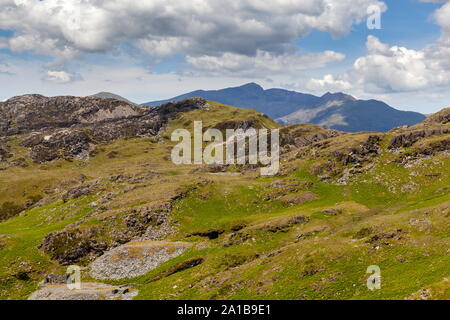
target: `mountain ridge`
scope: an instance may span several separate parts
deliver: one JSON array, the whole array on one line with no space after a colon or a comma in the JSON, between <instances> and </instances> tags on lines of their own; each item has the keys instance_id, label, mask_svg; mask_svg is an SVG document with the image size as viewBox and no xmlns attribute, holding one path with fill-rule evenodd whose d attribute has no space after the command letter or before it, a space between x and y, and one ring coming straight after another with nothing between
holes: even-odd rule
<instances>
[{"instance_id":1,"label":"mountain ridge","mask_svg":"<svg viewBox=\"0 0 450 320\"><path fill-rule=\"evenodd\" d=\"M150 102L141 104L147 106L156 106L162 103L173 101L177 101L197 96L206 99L242 108L251 109L256 109L274 119L298 110L299 101L302 105L307 106L315 103L319 98L315 96L287 90L274 88L265 90L259 85L255 83L249 83L242 86L209 91L205 90L198 90L175 97L171 99ZM275 112L271 112L271 109L279 109Z\"/></svg>"},{"instance_id":2,"label":"mountain ridge","mask_svg":"<svg viewBox=\"0 0 450 320\"><path fill-rule=\"evenodd\" d=\"M274 88L265 90L259 85L253 82L241 86L209 91L203 90L198 90L169 99L144 103L145 106L154 106L171 101L177 101L196 96L241 108L254 109L267 115L282 124L293 124L308 123L326 126L335 129L349 132L370 131L380 131L385 132L402 125L413 125L426 119L425 115L415 112L398 110L381 101L375 100L360 100L350 95L340 92L335 93L327 92L323 96L319 96L281 89Z\"/></svg>"}]
</instances>

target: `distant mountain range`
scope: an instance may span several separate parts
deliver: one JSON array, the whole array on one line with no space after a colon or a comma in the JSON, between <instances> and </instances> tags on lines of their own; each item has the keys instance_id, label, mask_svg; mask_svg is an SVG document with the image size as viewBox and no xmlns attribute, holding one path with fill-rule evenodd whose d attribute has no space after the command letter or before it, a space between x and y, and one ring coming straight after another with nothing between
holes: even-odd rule
<instances>
[{"instance_id":1,"label":"distant mountain range","mask_svg":"<svg viewBox=\"0 0 450 320\"><path fill-rule=\"evenodd\" d=\"M91 96L92 97L104 99L113 99L122 101L133 105L137 105L137 104L119 95L108 92L100 92Z\"/></svg>"},{"instance_id":2,"label":"distant mountain range","mask_svg":"<svg viewBox=\"0 0 450 320\"><path fill-rule=\"evenodd\" d=\"M242 86L210 91L198 90L166 100L149 102L142 105L149 106L157 106L164 102L179 101L193 97L200 97L225 104L247 109L254 109L267 115L282 124L289 124L310 123L325 126L330 128L349 132L370 131L386 132L395 127L406 125L413 125L426 119L425 115L419 113L396 110L382 101L372 100L359 100L343 93L328 93L320 97L282 89L271 89L265 90L256 83L250 83Z\"/></svg>"}]
</instances>

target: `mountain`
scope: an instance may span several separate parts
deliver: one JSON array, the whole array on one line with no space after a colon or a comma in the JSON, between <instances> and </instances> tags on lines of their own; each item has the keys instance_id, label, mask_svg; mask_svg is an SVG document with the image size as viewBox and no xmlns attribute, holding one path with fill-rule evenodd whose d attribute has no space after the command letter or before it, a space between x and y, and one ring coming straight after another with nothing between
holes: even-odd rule
<instances>
[{"instance_id":1,"label":"mountain","mask_svg":"<svg viewBox=\"0 0 450 320\"><path fill-rule=\"evenodd\" d=\"M395 127L405 125L413 125L424 120L425 116L419 113L396 110L383 102L375 100L358 100L351 96L341 93L328 93L321 97L280 89L271 89L265 90L260 86L254 83L250 83L243 86L212 91L199 90L166 100L146 103L145 106L156 106L167 101L179 101L191 97L199 97L243 108L255 109L267 115L282 124L290 124L309 123L322 125L330 128L349 132L370 131L386 132Z\"/></svg>"},{"instance_id":2,"label":"mountain","mask_svg":"<svg viewBox=\"0 0 450 320\"><path fill-rule=\"evenodd\" d=\"M205 99L239 107L239 108L254 109L265 114L274 119L284 116L297 111L300 107L313 105L320 99L312 95L279 89L273 89L265 90L257 84L250 83L239 87L229 88L219 90L207 91L201 90L195 91L175 97L171 99L151 102L142 104L148 106L156 106L162 103L173 101L179 101L187 98L196 97L201 97Z\"/></svg>"},{"instance_id":3,"label":"mountain","mask_svg":"<svg viewBox=\"0 0 450 320\"><path fill-rule=\"evenodd\" d=\"M312 124L280 125L261 113L199 98L164 104L154 108L135 106L119 100L67 96L50 98L37 95L27 95L0 102L0 300L30 299L35 300L129 300L217 300L228 299L261 300L287 299L298 300L394 300L415 299L446 300L450 298L449 245L450 187L450 109L446 109L413 126L396 128L386 133L346 133ZM280 171L275 177L261 178L259 165L176 164L171 161L171 154L178 142L171 141L172 134L180 128L193 133L195 121L202 121L204 128L232 129L254 127L280 130ZM80 266L82 290L70 290L66 283L68 266ZM381 267L382 290L369 290L367 268L374 265ZM324 100L334 101L329 94Z\"/></svg>"},{"instance_id":4,"label":"mountain","mask_svg":"<svg viewBox=\"0 0 450 320\"><path fill-rule=\"evenodd\" d=\"M335 94L328 93L321 98L314 107L299 110L289 115L276 119L280 124L310 123L348 132L359 132L363 131L382 132L386 132L396 127L406 125L414 125L426 119L426 116L415 112L397 110L391 107L382 101L372 100L358 100L350 96L341 93Z\"/></svg>"},{"instance_id":5,"label":"mountain","mask_svg":"<svg viewBox=\"0 0 450 320\"><path fill-rule=\"evenodd\" d=\"M113 99L129 103L130 104L132 104L137 105L137 104L119 95L114 94L109 92L100 92L98 93L93 95L90 97L94 97L104 99Z\"/></svg>"}]
</instances>

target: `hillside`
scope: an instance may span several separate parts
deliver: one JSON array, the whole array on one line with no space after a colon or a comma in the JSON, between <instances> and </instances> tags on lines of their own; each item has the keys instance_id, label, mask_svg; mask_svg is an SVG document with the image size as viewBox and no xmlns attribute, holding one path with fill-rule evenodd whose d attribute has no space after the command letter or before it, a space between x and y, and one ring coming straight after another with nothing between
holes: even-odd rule
<instances>
[{"instance_id":1,"label":"hillside","mask_svg":"<svg viewBox=\"0 0 450 320\"><path fill-rule=\"evenodd\" d=\"M385 133L346 133L311 124L280 126L255 110L241 109L202 99L191 99L150 109L131 105L118 100L69 97L22 96L0 103L0 299L3 299L107 299L450 299L449 269L450 165L450 108L445 110L414 126L397 128ZM256 166L174 165L169 158L174 143L170 141L171 131L181 128L192 130L193 122L202 120L205 128L245 128L250 124L257 128L281 128L282 170L276 177L261 177ZM68 292L64 284L66 267L74 264L82 267L83 291ZM367 267L378 264L382 273L382 289L371 291L366 288Z\"/></svg>"},{"instance_id":2,"label":"hillside","mask_svg":"<svg viewBox=\"0 0 450 320\"><path fill-rule=\"evenodd\" d=\"M166 100L146 103L145 106L156 106L162 103L181 100L194 97L198 97L244 108L251 108L263 113L283 124L300 124L307 123L316 124L338 130L349 132L372 131L385 132L396 127L406 125L413 125L425 120L425 116L419 113L396 110L383 102L374 100L358 100L351 96L341 93L327 93L321 97L280 89L271 89L265 90L254 82L240 87L211 91L199 90Z\"/></svg>"}]
</instances>

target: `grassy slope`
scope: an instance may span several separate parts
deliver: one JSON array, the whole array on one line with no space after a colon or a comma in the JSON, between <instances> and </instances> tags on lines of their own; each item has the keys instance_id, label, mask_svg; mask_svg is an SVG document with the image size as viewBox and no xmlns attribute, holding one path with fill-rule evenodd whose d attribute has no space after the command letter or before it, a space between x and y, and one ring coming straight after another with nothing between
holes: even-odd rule
<instances>
[{"instance_id":1,"label":"grassy slope","mask_svg":"<svg viewBox=\"0 0 450 320\"><path fill-rule=\"evenodd\" d=\"M135 207L169 198L176 189L206 178L213 182L197 189L178 202L172 214L178 225L177 230L169 239L194 242L197 246L140 278L120 282L134 283L141 290L138 299L189 299L193 298L270 299L405 299L423 288L429 288L436 298L450 298L448 280L450 263L448 222L450 197L448 193L450 160L444 156L436 157L409 169L390 162L396 155L386 154L378 158L373 171L357 177L349 186L338 186L319 181L309 170L315 161L289 160L284 164L296 169L283 178L257 178L252 171L236 177L193 172L191 166L174 167L166 158L170 150L166 135L164 143L146 139L131 139L100 147L98 154L87 163L58 161L43 165L30 164L28 168L11 168L0 172L0 201L25 201L29 195L45 194L45 190L62 189L78 184L81 173L90 181L99 180L104 189L100 193L66 203L60 202L58 193L50 192L52 203L23 212L19 217L0 223L0 299L24 299L37 287L37 282L50 272L64 272L64 267L59 266L36 248L48 233L59 230L76 221L83 222L80 227L105 224L105 218L123 214ZM202 119L206 128L226 119L232 121L254 117L261 126L274 127L274 123L249 110L230 109L211 102L210 112L192 112L170 123L168 132L175 128L192 126L192 121ZM269 187L274 181L292 179L313 182L312 186L293 193L313 192L319 198L310 202L288 206L279 200L267 201L266 197L275 191ZM125 193L119 192L131 186L109 183L107 177L118 174L142 176L149 170L159 171L161 176L149 178L136 189ZM365 286L367 266L376 264L382 268L382 290L371 292ZM203 264L155 281L151 280L185 260L200 257L206 259ZM90 216L95 207L90 204L109 191L118 193L101 215ZM280 226L293 216L309 216L309 222L292 226L281 232L269 232L263 227ZM384 239L380 242L367 242L375 235L393 232L402 228L400 239ZM223 234L215 240L189 234L219 229ZM361 138L357 135L334 138L335 144L345 145ZM331 208L343 210L341 214L331 217L322 211ZM413 183L417 186L415 191L401 191L403 185ZM13 143L14 153L26 157L25 151ZM241 238L243 243L230 245L229 241ZM108 157L111 151L119 152L113 160ZM83 281L90 278L84 272ZM114 229L114 222L107 226Z\"/></svg>"},{"instance_id":2,"label":"grassy slope","mask_svg":"<svg viewBox=\"0 0 450 320\"><path fill-rule=\"evenodd\" d=\"M156 282L145 283L151 276L145 276L137 280L142 286L139 298L145 299L178 298L236 298L251 299L255 298L324 299L404 299L424 286L442 281L448 274L450 259L448 252L448 207L450 195L434 195L430 192L425 204L419 197L408 201L400 196L390 207L381 199L374 201L366 196L353 198L352 194L371 193L375 190L371 184L348 187L334 187L315 181L316 185L312 190L322 198L311 203L283 209L276 205L266 209L257 208L248 197L259 201L258 192L238 190L226 196L202 202L194 195L180 204L180 209L175 213L185 228L177 239L183 239L184 232L198 230L197 222L211 221L206 226L226 229L234 221L252 226L259 223L276 223L276 219L300 213L312 217L310 222L303 226L293 227L288 233L250 232L253 239L242 245L223 247L224 240L215 240L209 248L193 252L177 259L182 260L190 256L207 257L203 265ZM401 229L407 232L402 240L392 242L389 246L382 245L378 251L364 241L368 238L356 239L359 231L368 227L385 232ZM383 290L372 292L365 287L367 266L377 264L382 268ZM419 231L409 224L410 219L425 218L433 222L433 231ZM327 217L320 214L323 208L336 207L344 208L344 214L337 217ZM295 244L296 236L318 230L316 235ZM313 177L299 170L292 175L314 181ZM215 216L211 203L222 212L219 219ZM172 264L168 264L151 273L156 275ZM273 258L265 257L269 253L279 251L283 251ZM199 283L192 288L191 283ZM248 210L248 215L242 216ZM441 185L448 184L448 180Z\"/></svg>"}]
</instances>

